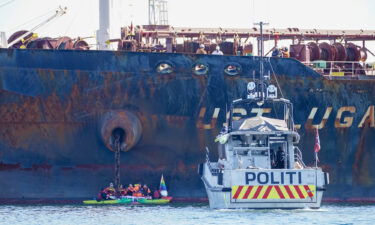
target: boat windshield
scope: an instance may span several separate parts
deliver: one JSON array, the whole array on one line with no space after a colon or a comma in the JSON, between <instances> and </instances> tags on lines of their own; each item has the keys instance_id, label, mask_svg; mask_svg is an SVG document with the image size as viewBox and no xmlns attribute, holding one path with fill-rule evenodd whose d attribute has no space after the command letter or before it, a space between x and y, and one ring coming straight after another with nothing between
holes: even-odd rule
<instances>
[{"instance_id":1,"label":"boat windshield","mask_svg":"<svg viewBox=\"0 0 375 225\"><path fill-rule=\"evenodd\" d=\"M266 101L263 105L259 106L256 101L241 100L243 101L238 101L232 104L229 116L229 120L231 124L231 128L235 130L246 127L249 127L249 125L245 126L245 122L253 124L254 123L276 123L280 125L285 124L285 129L291 129L292 108L291 104L279 101L280 102L272 101ZM251 121L248 120L251 119Z\"/></svg>"}]
</instances>

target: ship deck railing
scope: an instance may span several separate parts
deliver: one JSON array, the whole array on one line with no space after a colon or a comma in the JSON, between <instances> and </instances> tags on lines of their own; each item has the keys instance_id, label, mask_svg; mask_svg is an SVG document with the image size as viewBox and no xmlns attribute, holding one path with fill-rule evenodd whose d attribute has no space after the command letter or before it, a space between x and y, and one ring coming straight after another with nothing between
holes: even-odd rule
<instances>
[{"instance_id":1,"label":"ship deck railing","mask_svg":"<svg viewBox=\"0 0 375 225\"><path fill-rule=\"evenodd\" d=\"M351 61L321 61L306 62L302 63L308 66L328 79L357 79L360 77L364 77L368 79L375 79L375 64L371 65L365 62Z\"/></svg>"},{"instance_id":2,"label":"ship deck railing","mask_svg":"<svg viewBox=\"0 0 375 225\"><path fill-rule=\"evenodd\" d=\"M295 160L299 163L304 167L306 167L305 163L303 162L302 153L300 149L296 146L294 146L295 158Z\"/></svg>"}]
</instances>

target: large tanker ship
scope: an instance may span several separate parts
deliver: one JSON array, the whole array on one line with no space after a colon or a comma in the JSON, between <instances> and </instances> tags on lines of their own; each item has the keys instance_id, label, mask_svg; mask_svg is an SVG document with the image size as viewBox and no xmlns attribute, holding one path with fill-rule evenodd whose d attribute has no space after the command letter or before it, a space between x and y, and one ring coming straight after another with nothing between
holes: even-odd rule
<instances>
[{"instance_id":1,"label":"large tanker ship","mask_svg":"<svg viewBox=\"0 0 375 225\"><path fill-rule=\"evenodd\" d=\"M87 50L87 45L81 40L74 42L70 39L29 39L31 44L24 49L17 49L27 43L15 43L14 48L0 49L0 183L1 189L0 198L3 202L28 200L32 199L59 200L81 199L91 197L104 185L112 181L114 168L113 135L121 133L122 152L121 157L121 179L123 183L139 183L158 184L160 175L164 174L171 195L178 199L199 199L207 197L197 172L197 165L205 160L205 148L216 149L215 137L220 131L226 120L227 107L233 100L246 96L246 84L259 74L260 57L248 55L252 52L252 45L241 45L238 40L247 36L260 37L259 30L199 30L180 28L143 26L136 28L123 29L122 39L110 41L118 43L119 51ZM375 123L374 114L375 78L373 71L367 64L359 62L365 55L363 49L348 41L374 40L374 32L345 33L346 43L299 43L291 46L291 55L295 58L265 57L264 71L280 86L283 95L294 103L294 119L301 137L300 144L305 162L314 164L313 150L316 128L319 129L321 141L320 164L325 172L329 173L331 182L326 193L326 199L373 201L375 196L375 168L371 161L375 159ZM313 31L309 33L296 29L267 30L269 39L292 38L338 40L342 35L339 31L323 32ZM208 51L219 44L225 52L225 56L192 54L202 42ZM251 113L261 115L274 112L272 108L255 108L250 112L235 110L238 114ZM207 43L210 37L231 38L217 43ZM174 37L191 38L181 44L176 44ZM12 41L26 32L20 32L13 37ZM149 41L164 38L164 43ZM213 151L211 157L218 158Z\"/></svg>"}]
</instances>

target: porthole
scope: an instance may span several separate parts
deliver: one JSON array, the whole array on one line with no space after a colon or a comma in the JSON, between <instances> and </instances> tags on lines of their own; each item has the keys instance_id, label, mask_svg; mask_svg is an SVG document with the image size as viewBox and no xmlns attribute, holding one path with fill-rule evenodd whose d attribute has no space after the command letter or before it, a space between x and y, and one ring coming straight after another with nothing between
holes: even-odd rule
<instances>
[{"instance_id":1,"label":"porthole","mask_svg":"<svg viewBox=\"0 0 375 225\"><path fill-rule=\"evenodd\" d=\"M202 76L207 74L209 70L209 67L207 65L200 63L198 63L194 65L192 69L194 74L200 76Z\"/></svg>"},{"instance_id":2,"label":"porthole","mask_svg":"<svg viewBox=\"0 0 375 225\"><path fill-rule=\"evenodd\" d=\"M156 68L157 73L164 74L169 74L173 72L174 70L173 66L170 63L164 62L160 63L159 63Z\"/></svg>"},{"instance_id":3,"label":"porthole","mask_svg":"<svg viewBox=\"0 0 375 225\"><path fill-rule=\"evenodd\" d=\"M227 65L224 70L225 73L230 76L234 76L239 75L242 71L241 65L237 64L232 63L232 64Z\"/></svg>"}]
</instances>

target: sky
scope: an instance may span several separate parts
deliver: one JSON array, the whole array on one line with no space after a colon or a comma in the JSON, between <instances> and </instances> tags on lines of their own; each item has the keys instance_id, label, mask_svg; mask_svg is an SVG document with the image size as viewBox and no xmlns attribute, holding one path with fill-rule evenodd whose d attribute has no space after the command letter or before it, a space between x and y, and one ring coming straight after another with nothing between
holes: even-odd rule
<instances>
[{"instance_id":1,"label":"sky","mask_svg":"<svg viewBox=\"0 0 375 225\"><path fill-rule=\"evenodd\" d=\"M290 27L324 29L370 29L375 30L375 0L185 0L168 0L169 24L175 26L198 27L217 27L246 28L253 27L254 22L262 21L270 23L269 28L286 28ZM99 20L98 0L0 0L0 31L5 31L8 37L17 30L30 29L54 14L54 10L60 5L68 8L67 14L54 20L41 28L36 32L41 36L55 37L59 36L84 37L93 36L98 28ZM129 25L131 21L135 24L148 24L148 0L113 0L116 8L113 13L115 18L116 36L120 35L120 25Z\"/></svg>"}]
</instances>

